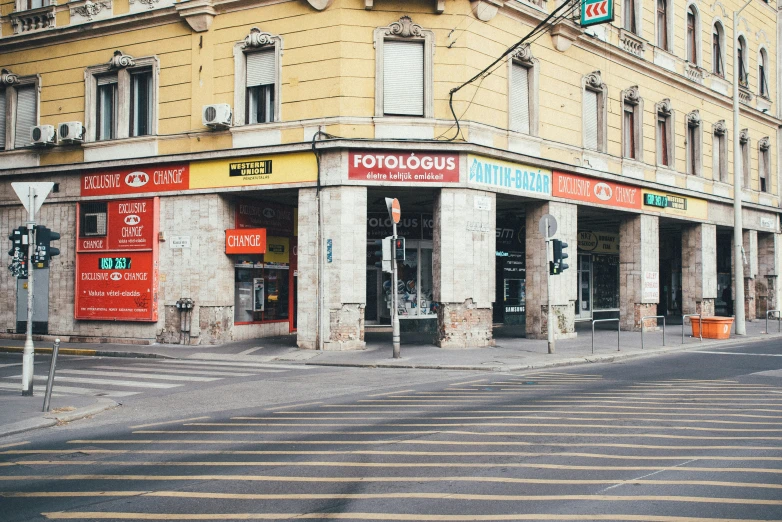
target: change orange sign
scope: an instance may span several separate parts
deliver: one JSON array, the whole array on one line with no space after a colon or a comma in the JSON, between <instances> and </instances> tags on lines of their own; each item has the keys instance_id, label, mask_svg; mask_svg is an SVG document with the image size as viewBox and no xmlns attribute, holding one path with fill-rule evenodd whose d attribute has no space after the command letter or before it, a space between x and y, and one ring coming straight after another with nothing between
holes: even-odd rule
<instances>
[{"instance_id":1,"label":"change orange sign","mask_svg":"<svg viewBox=\"0 0 782 522\"><path fill-rule=\"evenodd\" d=\"M609 180L603 180L554 171L554 176L552 196L623 208L641 209L642 201L641 188L613 182Z\"/></svg>"},{"instance_id":2,"label":"change orange sign","mask_svg":"<svg viewBox=\"0 0 782 522\"><path fill-rule=\"evenodd\" d=\"M266 254L266 228L245 228L243 229L230 229L226 230L226 239L225 254Z\"/></svg>"}]
</instances>

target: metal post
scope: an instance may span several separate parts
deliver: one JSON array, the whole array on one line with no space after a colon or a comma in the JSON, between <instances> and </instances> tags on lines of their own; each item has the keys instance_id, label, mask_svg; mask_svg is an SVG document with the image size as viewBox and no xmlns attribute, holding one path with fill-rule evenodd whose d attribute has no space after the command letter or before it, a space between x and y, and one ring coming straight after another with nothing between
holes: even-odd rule
<instances>
[{"instance_id":1,"label":"metal post","mask_svg":"<svg viewBox=\"0 0 782 522\"><path fill-rule=\"evenodd\" d=\"M618 326L617 331L617 351L621 351L620 348L620 340L621 324L619 318L615 318L611 319L606 319L592 320L592 352L594 355L594 342L595 324L602 322L611 322L616 321Z\"/></svg>"},{"instance_id":2,"label":"metal post","mask_svg":"<svg viewBox=\"0 0 782 522\"><path fill-rule=\"evenodd\" d=\"M778 323L778 332L782 332L782 314L780 310L766 310L766 325L765 334L769 334L768 322L770 314L776 314Z\"/></svg>"},{"instance_id":3,"label":"metal post","mask_svg":"<svg viewBox=\"0 0 782 522\"><path fill-rule=\"evenodd\" d=\"M547 320L548 342L548 353L551 354L555 353L555 342L554 319L553 303L552 280L550 269L551 257L550 240L547 236L545 243L547 264L546 262L547 286L547 290L548 316Z\"/></svg>"},{"instance_id":4,"label":"metal post","mask_svg":"<svg viewBox=\"0 0 782 522\"><path fill-rule=\"evenodd\" d=\"M685 319L685 318L690 317L699 317L699 338L702 343L702 340L702 313L697 314L686 314L682 316L682 344L684 344Z\"/></svg>"},{"instance_id":5,"label":"metal post","mask_svg":"<svg viewBox=\"0 0 782 522\"><path fill-rule=\"evenodd\" d=\"M391 249L392 259L392 332L393 354L394 359L400 358L400 328L398 312L398 292L397 287L398 283L397 279L398 275L397 270L396 251L397 229L396 223L392 219L393 227L393 248Z\"/></svg>"},{"instance_id":6,"label":"metal post","mask_svg":"<svg viewBox=\"0 0 782 522\"><path fill-rule=\"evenodd\" d=\"M641 318L641 331L642 351L644 348L644 321L653 318L658 319L662 318L663 322L663 346L665 346L665 316L659 315L654 316L645 316Z\"/></svg>"},{"instance_id":7,"label":"metal post","mask_svg":"<svg viewBox=\"0 0 782 522\"><path fill-rule=\"evenodd\" d=\"M56 362L60 343L60 339L58 337L54 342L47 385L43 407L43 412L48 412L49 410L50 401L53 385L54 378L56 367Z\"/></svg>"},{"instance_id":8,"label":"metal post","mask_svg":"<svg viewBox=\"0 0 782 522\"><path fill-rule=\"evenodd\" d=\"M35 189L30 186L28 195L29 199L28 206L28 220L27 224L28 232L28 256L27 265L28 269L27 290L27 315L26 336L23 351L22 386L22 396L33 396L34 346L32 335L33 313L34 270L32 259L35 249L34 235L35 221Z\"/></svg>"},{"instance_id":9,"label":"metal post","mask_svg":"<svg viewBox=\"0 0 782 522\"><path fill-rule=\"evenodd\" d=\"M743 165L740 147L740 129L739 112L740 106L739 91L738 50L738 21L739 15L753 0L749 0L737 11L733 11L733 95L732 99L733 107L733 122L734 206L734 272L735 296L734 305L736 329L736 335L746 335L745 318L744 287L744 273L742 252L743 248L742 199L742 171Z\"/></svg>"}]
</instances>

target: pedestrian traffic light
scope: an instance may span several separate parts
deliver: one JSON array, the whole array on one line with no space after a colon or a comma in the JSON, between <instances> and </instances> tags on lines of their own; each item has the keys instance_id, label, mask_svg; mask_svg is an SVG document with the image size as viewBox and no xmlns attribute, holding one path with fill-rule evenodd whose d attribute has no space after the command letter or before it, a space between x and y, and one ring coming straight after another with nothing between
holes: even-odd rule
<instances>
[{"instance_id":1,"label":"pedestrian traffic light","mask_svg":"<svg viewBox=\"0 0 782 522\"><path fill-rule=\"evenodd\" d=\"M405 261L405 238L399 237L394 240L394 259L397 261Z\"/></svg>"},{"instance_id":2,"label":"pedestrian traffic light","mask_svg":"<svg viewBox=\"0 0 782 522\"><path fill-rule=\"evenodd\" d=\"M56 241L60 239L60 234L52 231L46 227L40 225L36 227L35 250L35 254L33 260L37 268L46 268L51 258L60 254L60 249L51 246L51 241Z\"/></svg>"},{"instance_id":3,"label":"pedestrian traffic light","mask_svg":"<svg viewBox=\"0 0 782 522\"><path fill-rule=\"evenodd\" d=\"M553 245L553 260L554 264L558 265L558 273L565 270L570 267L568 264L564 263L564 259L566 259L570 256L564 251L568 246L568 244L560 240L552 239Z\"/></svg>"},{"instance_id":4,"label":"pedestrian traffic light","mask_svg":"<svg viewBox=\"0 0 782 522\"><path fill-rule=\"evenodd\" d=\"M15 277L27 277L28 271L28 252L29 254L28 230L26 226L21 226L16 229L8 236L11 241L11 248L8 255L11 256L11 262L8 268Z\"/></svg>"},{"instance_id":5,"label":"pedestrian traffic light","mask_svg":"<svg viewBox=\"0 0 782 522\"><path fill-rule=\"evenodd\" d=\"M375 245L380 248L373 253L376 258L375 266L382 269L383 272L392 273L392 237L389 236L383 239L375 241Z\"/></svg>"}]
</instances>

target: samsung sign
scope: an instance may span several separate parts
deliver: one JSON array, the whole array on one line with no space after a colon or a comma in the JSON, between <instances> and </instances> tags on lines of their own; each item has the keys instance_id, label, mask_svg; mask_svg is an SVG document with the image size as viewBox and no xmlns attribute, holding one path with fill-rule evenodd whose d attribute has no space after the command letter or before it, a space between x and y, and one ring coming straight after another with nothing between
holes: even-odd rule
<instances>
[{"instance_id":1,"label":"samsung sign","mask_svg":"<svg viewBox=\"0 0 782 522\"><path fill-rule=\"evenodd\" d=\"M468 184L482 188L494 188L505 189L515 192L534 195L551 195L551 170L536 168L521 164L508 162L482 156L468 155L468 165L469 171Z\"/></svg>"}]
</instances>

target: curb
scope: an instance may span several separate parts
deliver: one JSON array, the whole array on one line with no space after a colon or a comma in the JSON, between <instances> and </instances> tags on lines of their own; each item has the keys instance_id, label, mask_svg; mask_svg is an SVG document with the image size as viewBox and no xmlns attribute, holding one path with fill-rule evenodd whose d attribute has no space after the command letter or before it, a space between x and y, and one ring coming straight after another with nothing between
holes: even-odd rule
<instances>
[{"instance_id":1,"label":"curb","mask_svg":"<svg viewBox=\"0 0 782 522\"><path fill-rule=\"evenodd\" d=\"M60 348L57 353L60 355L92 356L99 357L114 357L137 358L152 358L175 359L175 357L153 353L99 350L72 348ZM23 347L9 346L0 346L0 353L23 353ZM52 354L52 348L37 348L33 351L37 354Z\"/></svg>"},{"instance_id":2,"label":"curb","mask_svg":"<svg viewBox=\"0 0 782 522\"><path fill-rule=\"evenodd\" d=\"M119 406L119 403L109 399L102 398L94 405L82 408L69 412L64 412L57 414L48 413L44 414L40 417L21 421L0 427L0 438L16 434L59 425L65 423L69 423L87 417L95 415L102 412Z\"/></svg>"}]
</instances>

